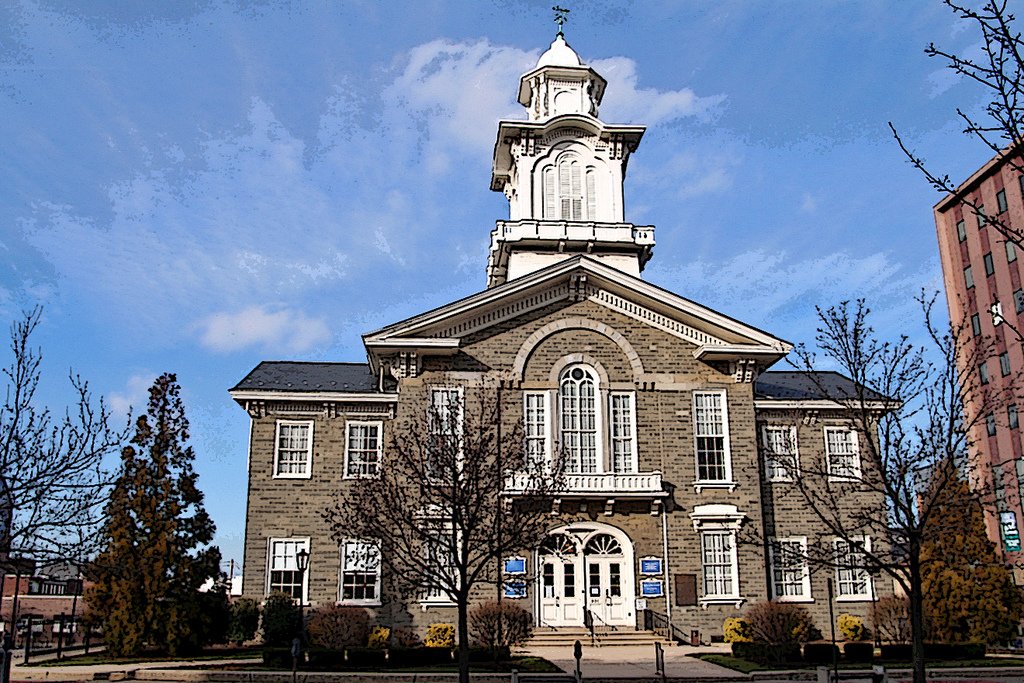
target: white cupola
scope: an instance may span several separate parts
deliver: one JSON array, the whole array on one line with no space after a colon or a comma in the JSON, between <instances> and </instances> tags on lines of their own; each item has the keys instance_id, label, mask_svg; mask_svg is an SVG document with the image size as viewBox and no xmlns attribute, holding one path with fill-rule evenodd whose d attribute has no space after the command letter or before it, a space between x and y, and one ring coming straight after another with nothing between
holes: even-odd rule
<instances>
[{"instance_id":1,"label":"white cupola","mask_svg":"<svg viewBox=\"0 0 1024 683\"><path fill-rule=\"evenodd\" d=\"M535 68L521 77L517 100L527 109L527 121L500 121L494 155L490 189L504 193L509 201L509 221L499 221L492 235L488 272L489 287L502 283L582 252L637 277L653 253L653 226L636 226L625 222L623 186L628 156L636 149L645 130L643 126L605 124L597 116L607 81L582 61L560 32L541 56Z\"/></svg>"}]
</instances>

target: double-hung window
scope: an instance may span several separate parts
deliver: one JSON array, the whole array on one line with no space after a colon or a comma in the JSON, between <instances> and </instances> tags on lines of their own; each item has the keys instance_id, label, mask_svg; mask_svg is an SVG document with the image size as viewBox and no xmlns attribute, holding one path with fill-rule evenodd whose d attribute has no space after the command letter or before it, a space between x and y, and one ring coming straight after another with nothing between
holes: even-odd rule
<instances>
[{"instance_id":1,"label":"double-hung window","mask_svg":"<svg viewBox=\"0 0 1024 683\"><path fill-rule=\"evenodd\" d=\"M866 568L865 555L865 550L870 550L870 540L867 536L863 538L846 540L840 539L834 539L834 548L836 567L837 600L846 601L871 600L873 595L871 579Z\"/></svg>"},{"instance_id":2,"label":"double-hung window","mask_svg":"<svg viewBox=\"0 0 1024 683\"><path fill-rule=\"evenodd\" d=\"M735 544L735 532L727 530L701 532L701 551L705 598L735 598L738 594L736 549Z\"/></svg>"},{"instance_id":3,"label":"double-hung window","mask_svg":"<svg viewBox=\"0 0 1024 683\"><path fill-rule=\"evenodd\" d=\"M525 453L528 469L533 470L546 464L550 453L548 434L548 392L524 392L524 419Z\"/></svg>"},{"instance_id":4,"label":"double-hung window","mask_svg":"<svg viewBox=\"0 0 1024 683\"><path fill-rule=\"evenodd\" d=\"M309 553L309 538L270 538L268 544L267 593L282 592L297 600L301 600L305 604L308 600L308 571L300 572L298 568L297 557L298 552L303 550Z\"/></svg>"},{"instance_id":5,"label":"double-hung window","mask_svg":"<svg viewBox=\"0 0 1024 683\"><path fill-rule=\"evenodd\" d=\"M620 473L629 473L636 472L636 443L634 394L630 392L613 392L610 396L611 431L610 435L612 472Z\"/></svg>"},{"instance_id":6,"label":"double-hung window","mask_svg":"<svg viewBox=\"0 0 1024 683\"><path fill-rule=\"evenodd\" d=\"M382 451L381 442L382 422L370 422L348 421L346 427L345 478L372 478L378 476Z\"/></svg>"},{"instance_id":7,"label":"double-hung window","mask_svg":"<svg viewBox=\"0 0 1024 683\"><path fill-rule=\"evenodd\" d=\"M766 425L763 430L763 437L766 479L771 482L792 482L798 470L798 456L795 425Z\"/></svg>"},{"instance_id":8,"label":"double-hung window","mask_svg":"<svg viewBox=\"0 0 1024 683\"><path fill-rule=\"evenodd\" d=\"M380 604L380 550L376 543L346 538L341 544L340 573L340 601L353 604Z\"/></svg>"},{"instance_id":9,"label":"double-hung window","mask_svg":"<svg viewBox=\"0 0 1024 683\"><path fill-rule=\"evenodd\" d=\"M699 391L693 393L693 410L695 426L697 482L731 482L731 465L730 460L726 395L725 391Z\"/></svg>"},{"instance_id":10,"label":"double-hung window","mask_svg":"<svg viewBox=\"0 0 1024 683\"><path fill-rule=\"evenodd\" d=\"M810 577L807 559L807 542L805 537L795 537L791 538L780 538L771 542L770 549L772 576L772 596L780 601L807 601L811 599Z\"/></svg>"},{"instance_id":11,"label":"double-hung window","mask_svg":"<svg viewBox=\"0 0 1024 683\"><path fill-rule=\"evenodd\" d=\"M274 478L309 478L311 474L312 444L313 438L313 421L289 421L281 420L276 425L274 471Z\"/></svg>"},{"instance_id":12,"label":"double-hung window","mask_svg":"<svg viewBox=\"0 0 1024 683\"><path fill-rule=\"evenodd\" d=\"M859 479L861 475L861 467L857 433L852 429L848 427L826 426L824 430L826 451L826 461L828 476L834 479Z\"/></svg>"},{"instance_id":13,"label":"double-hung window","mask_svg":"<svg viewBox=\"0 0 1024 683\"><path fill-rule=\"evenodd\" d=\"M425 536L425 558L426 566L423 575L427 580L427 586L422 599L423 603L432 603L451 604L449 592L457 587L457 575L455 565L455 553L458 552L459 538L453 530L451 522L442 518L424 519L425 528L428 532Z\"/></svg>"},{"instance_id":14,"label":"double-hung window","mask_svg":"<svg viewBox=\"0 0 1024 683\"><path fill-rule=\"evenodd\" d=\"M463 396L462 389L458 387L434 387L429 390L430 403L428 414L429 436L427 458L424 469L427 479L433 482L451 482L461 462L462 433L463 427Z\"/></svg>"}]
</instances>

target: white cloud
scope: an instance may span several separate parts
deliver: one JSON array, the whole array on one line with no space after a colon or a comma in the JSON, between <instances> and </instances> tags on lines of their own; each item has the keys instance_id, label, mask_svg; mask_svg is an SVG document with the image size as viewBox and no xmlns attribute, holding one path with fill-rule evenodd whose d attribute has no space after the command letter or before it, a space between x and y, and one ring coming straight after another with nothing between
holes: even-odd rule
<instances>
[{"instance_id":1,"label":"white cloud","mask_svg":"<svg viewBox=\"0 0 1024 683\"><path fill-rule=\"evenodd\" d=\"M817 210L818 202L816 198L809 193L805 192L802 196L800 204L800 211L804 213L813 213Z\"/></svg>"},{"instance_id":2,"label":"white cloud","mask_svg":"<svg viewBox=\"0 0 1024 683\"><path fill-rule=\"evenodd\" d=\"M625 57L593 60L592 67L609 81L601 109L601 115L604 120L625 123L641 122L649 127L688 117L696 117L703 120L713 117L717 109L725 100L725 95L699 96L689 88L661 91L651 88L638 88L637 62Z\"/></svg>"},{"instance_id":3,"label":"white cloud","mask_svg":"<svg viewBox=\"0 0 1024 683\"><path fill-rule=\"evenodd\" d=\"M742 154L735 151L737 145L730 145L728 149L709 149L707 145L702 145L699 150L677 153L661 163L651 164L646 158L637 164L631 179L638 186L648 187L659 190L663 193L685 199L720 193L733 187L733 170L742 163Z\"/></svg>"},{"instance_id":4,"label":"white cloud","mask_svg":"<svg viewBox=\"0 0 1024 683\"><path fill-rule=\"evenodd\" d=\"M128 379L124 388L120 391L110 393L106 398L107 403L115 415L125 416L130 413L137 415L146 411L148 403L148 391L156 377L155 373L144 372L131 375Z\"/></svg>"},{"instance_id":5,"label":"white cloud","mask_svg":"<svg viewBox=\"0 0 1024 683\"><path fill-rule=\"evenodd\" d=\"M261 307L254 306L234 313L222 312L211 315L199 323L202 344L213 351L228 352L254 347L270 353L302 353L330 341L332 335L324 319L310 318L299 312L286 309L271 310Z\"/></svg>"}]
</instances>

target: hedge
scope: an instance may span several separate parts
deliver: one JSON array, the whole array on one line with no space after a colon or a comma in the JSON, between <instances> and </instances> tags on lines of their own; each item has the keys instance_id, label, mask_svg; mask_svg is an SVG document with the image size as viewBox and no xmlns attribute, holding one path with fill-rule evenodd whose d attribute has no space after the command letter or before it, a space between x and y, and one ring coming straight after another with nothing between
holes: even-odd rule
<instances>
[{"instance_id":1,"label":"hedge","mask_svg":"<svg viewBox=\"0 0 1024 683\"><path fill-rule=\"evenodd\" d=\"M940 643L930 642L924 644L924 655L927 660L967 660L984 658L987 646L983 643ZM912 646L908 644L888 644L881 646L881 655L882 659L893 661L903 661L908 662L912 660Z\"/></svg>"},{"instance_id":2,"label":"hedge","mask_svg":"<svg viewBox=\"0 0 1024 683\"><path fill-rule=\"evenodd\" d=\"M874 645L869 642L846 642L843 647L843 652L846 660L850 662L861 663L869 663L873 661L874 655Z\"/></svg>"},{"instance_id":3,"label":"hedge","mask_svg":"<svg viewBox=\"0 0 1024 683\"><path fill-rule=\"evenodd\" d=\"M839 654L839 650L838 646L828 643L807 643L804 647L803 657L806 662L818 664L832 664Z\"/></svg>"},{"instance_id":4,"label":"hedge","mask_svg":"<svg viewBox=\"0 0 1024 683\"><path fill-rule=\"evenodd\" d=\"M773 645L765 643L749 642L732 642L732 653L735 657L762 664L777 664L801 661L799 646L794 644L790 645Z\"/></svg>"}]
</instances>

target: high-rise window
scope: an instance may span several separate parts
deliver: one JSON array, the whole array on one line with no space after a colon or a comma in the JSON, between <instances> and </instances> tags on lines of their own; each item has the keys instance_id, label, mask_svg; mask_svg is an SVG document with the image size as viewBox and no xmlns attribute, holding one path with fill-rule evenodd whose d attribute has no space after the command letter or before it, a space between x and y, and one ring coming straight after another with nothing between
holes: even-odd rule
<instances>
[{"instance_id":1,"label":"high-rise window","mask_svg":"<svg viewBox=\"0 0 1024 683\"><path fill-rule=\"evenodd\" d=\"M381 457L381 422L361 422L351 421L346 423L347 436L346 441L345 464L345 476L349 478L370 478L378 476Z\"/></svg>"},{"instance_id":2,"label":"high-rise window","mask_svg":"<svg viewBox=\"0 0 1024 683\"><path fill-rule=\"evenodd\" d=\"M611 443L612 471L620 473L636 472L635 439L635 419L634 394L625 392L617 392L610 395L611 431Z\"/></svg>"},{"instance_id":3,"label":"high-rise window","mask_svg":"<svg viewBox=\"0 0 1024 683\"><path fill-rule=\"evenodd\" d=\"M961 219L956 224L956 229L959 242L964 242L967 237L966 226L965 221Z\"/></svg>"},{"instance_id":4,"label":"high-rise window","mask_svg":"<svg viewBox=\"0 0 1024 683\"><path fill-rule=\"evenodd\" d=\"M1013 242L1007 241L1004 243L1007 262L1010 263L1016 261L1017 257L1016 248Z\"/></svg>"},{"instance_id":5,"label":"high-rise window","mask_svg":"<svg viewBox=\"0 0 1024 683\"><path fill-rule=\"evenodd\" d=\"M796 429L793 425L768 425L764 427L763 434L766 477L768 481L777 482L788 482L792 481L797 472L798 464L797 457Z\"/></svg>"},{"instance_id":6,"label":"high-rise window","mask_svg":"<svg viewBox=\"0 0 1024 683\"><path fill-rule=\"evenodd\" d=\"M985 417L986 427L986 432L989 437L996 436L997 430L996 420L994 414L990 413Z\"/></svg>"},{"instance_id":7,"label":"high-rise window","mask_svg":"<svg viewBox=\"0 0 1024 683\"><path fill-rule=\"evenodd\" d=\"M564 467L568 473L593 473L598 471L598 448L597 381L595 371L587 366L576 365L568 367L562 374L559 386L559 403L560 445L567 459Z\"/></svg>"},{"instance_id":8,"label":"high-rise window","mask_svg":"<svg viewBox=\"0 0 1024 683\"><path fill-rule=\"evenodd\" d=\"M983 262L986 276L990 276L994 274L994 262L993 257L991 253L986 253L983 257Z\"/></svg>"},{"instance_id":9,"label":"high-rise window","mask_svg":"<svg viewBox=\"0 0 1024 683\"><path fill-rule=\"evenodd\" d=\"M311 470L312 442L313 423L309 421L278 421L276 425L275 458L274 477L279 478L309 478Z\"/></svg>"},{"instance_id":10,"label":"high-rise window","mask_svg":"<svg viewBox=\"0 0 1024 683\"><path fill-rule=\"evenodd\" d=\"M1001 375L1004 377L1010 375L1011 369L1009 354L1008 352L1004 352L999 355L999 360Z\"/></svg>"},{"instance_id":11,"label":"high-rise window","mask_svg":"<svg viewBox=\"0 0 1024 683\"><path fill-rule=\"evenodd\" d=\"M984 205L978 205L976 212L977 220L979 229L984 228L987 224L987 217L985 213Z\"/></svg>"},{"instance_id":12,"label":"high-rise window","mask_svg":"<svg viewBox=\"0 0 1024 683\"><path fill-rule=\"evenodd\" d=\"M704 482L730 482L731 466L728 445L726 395L720 391L702 391L693 393L696 446L697 480Z\"/></svg>"},{"instance_id":13,"label":"high-rise window","mask_svg":"<svg viewBox=\"0 0 1024 683\"><path fill-rule=\"evenodd\" d=\"M1024 312L1024 289L1016 289L1013 294L1015 305L1015 309L1017 313Z\"/></svg>"},{"instance_id":14,"label":"high-rise window","mask_svg":"<svg viewBox=\"0 0 1024 683\"><path fill-rule=\"evenodd\" d=\"M996 194L996 196L998 211L1000 214L1007 211L1008 207L1005 190L999 190Z\"/></svg>"},{"instance_id":15,"label":"high-rise window","mask_svg":"<svg viewBox=\"0 0 1024 683\"><path fill-rule=\"evenodd\" d=\"M987 362L983 362L978 366L979 370L979 377L981 385L986 385L990 382L989 374L987 366Z\"/></svg>"},{"instance_id":16,"label":"high-rise window","mask_svg":"<svg viewBox=\"0 0 1024 683\"><path fill-rule=\"evenodd\" d=\"M848 427L829 427L824 428L825 438L827 469L829 477L840 479L859 479L861 475L861 466L857 435L855 431Z\"/></svg>"},{"instance_id":17,"label":"high-rise window","mask_svg":"<svg viewBox=\"0 0 1024 683\"><path fill-rule=\"evenodd\" d=\"M1008 420L1008 424L1009 428L1014 429L1019 428L1019 419L1018 410L1016 405L1011 405L1007 407Z\"/></svg>"},{"instance_id":18,"label":"high-rise window","mask_svg":"<svg viewBox=\"0 0 1024 683\"><path fill-rule=\"evenodd\" d=\"M975 287L971 266L968 266L963 270L966 287L968 290Z\"/></svg>"},{"instance_id":19,"label":"high-rise window","mask_svg":"<svg viewBox=\"0 0 1024 683\"><path fill-rule=\"evenodd\" d=\"M979 314L971 314L971 321L972 331L974 336L981 336L981 329L980 318Z\"/></svg>"}]
</instances>

